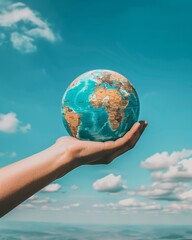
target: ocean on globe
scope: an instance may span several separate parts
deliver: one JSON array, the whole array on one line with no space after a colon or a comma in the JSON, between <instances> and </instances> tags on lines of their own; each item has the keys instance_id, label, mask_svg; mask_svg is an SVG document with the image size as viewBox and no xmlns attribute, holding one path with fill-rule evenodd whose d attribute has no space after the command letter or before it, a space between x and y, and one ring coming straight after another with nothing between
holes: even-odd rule
<instances>
[{"instance_id":1,"label":"ocean on globe","mask_svg":"<svg viewBox=\"0 0 192 240\"><path fill-rule=\"evenodd\" d=\"M108 70L102 70L93 70L85 73L77 77L67 88L62 99L62 117L63 123L69 135L82 140L100 141L105 142L103 141L115 140L125 135L125 134L138 119L140 106L138 96L136 91L128 79L122 75L114 71Z\"/></svg>"}]
</instances>

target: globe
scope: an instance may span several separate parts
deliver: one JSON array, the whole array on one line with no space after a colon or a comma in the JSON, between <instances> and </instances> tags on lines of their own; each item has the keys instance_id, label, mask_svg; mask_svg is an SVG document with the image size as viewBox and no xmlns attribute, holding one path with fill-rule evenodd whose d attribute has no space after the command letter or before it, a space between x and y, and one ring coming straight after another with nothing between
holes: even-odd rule
<instances>
[{"instance_id":1,"label":"globe","mask_svg":"<svg viewBox=\"0 0 192 240\"><path fill-rule=\"evenodd\" d=\"M106 142L104 141L115 140L125 135L125 134L138 119L140 106L138 96L136 91L128 79L122 75L114 71L99 69L87 72L77 77L68 87L64 93L62 100L61 109L63 123L68 133L72 136L82 140L99 141Z\"/></svg>"}]
</instances>

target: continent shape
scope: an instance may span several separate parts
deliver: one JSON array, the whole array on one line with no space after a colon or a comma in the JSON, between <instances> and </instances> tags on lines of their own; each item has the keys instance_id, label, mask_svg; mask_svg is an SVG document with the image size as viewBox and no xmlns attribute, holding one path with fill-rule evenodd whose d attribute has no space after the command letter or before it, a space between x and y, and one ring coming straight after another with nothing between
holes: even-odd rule
<instances>
[{"instance_id":1,"label":"continent shape","mask_svg":"<svg viewBox=\"0 0 192 240\"><path fill-rule=\"evenodd\" d=\"M64 115L67 122L70 130L72 134L73 137L77 137L78 130L79 124L80 126L81 115L77 113L76 113L71 109L68 107L64 107Z\"/></svg>"},{"instance_id":2,"label":"continent shape","mask_svg":"<svg viewBox=\"0 0 192 240\"><path fill-rule=\"evenodd\" d=\"M121 96L117 90L113 89L108 89L104 87L100 88L97 88L94 93L90 96L90 103L96 108L102 107L102 106L106 108L106 112L107 111L109 116L108 120L110 124L112 129L115 130L119 127L121 123L124 118L124 109L128 106L129 102L129 100L124 100Z\"/></svg>"}]
</instances>

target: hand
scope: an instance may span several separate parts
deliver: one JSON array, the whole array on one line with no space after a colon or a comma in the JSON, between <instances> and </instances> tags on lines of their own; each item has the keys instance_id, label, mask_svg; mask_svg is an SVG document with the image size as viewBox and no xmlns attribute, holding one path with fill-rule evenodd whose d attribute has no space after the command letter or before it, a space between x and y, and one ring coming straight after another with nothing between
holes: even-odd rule
<instances>
[{"instance_id":1,"label":"hand","mask_svg":"<svg viewBox=\"0 0 192 240\"><path fill-rule=\"evenodd\" d=\"M141 121L134 124L134 126L121 138L115 141L100 142L86 141L82 141L72 137L63 137L58 139L55 144L44 150L43 151L29 157L16 162L0 169L0 217L1 217L25 200L54 180L61 177L80 165L91 164L109 164L112 160L134 147L147 125L146 121Z\"/></svg>"},{"instance_id":2,"label":"hand","mask_svg":"<svg viewBox=\"0 0 192 240\"><path fill-rule=\"evenodd\" d=\"M56 142L57 147L61 149L65 149L68 154L67 156L74 168L81 165L100 164L108 164L112 162L115 158L121 155L134 147L137 142L142 134L144 130L147 125L147 121L139 121L141 122L136 122L133 126L124 136L120 138L115 141L100 142L88 141L84 141L68 136L59 138ZM61 178L64 174L61 168L61 172L57 178Z\"/></svg>"}]
</instances>

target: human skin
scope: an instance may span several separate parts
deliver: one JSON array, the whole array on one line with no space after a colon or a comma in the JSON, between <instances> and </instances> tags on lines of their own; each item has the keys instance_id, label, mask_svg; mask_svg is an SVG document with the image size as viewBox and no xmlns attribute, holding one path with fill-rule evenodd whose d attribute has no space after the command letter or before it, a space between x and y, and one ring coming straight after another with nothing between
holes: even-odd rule
<instances>
[{"instance_id":1,"label":"human skin","mask_svg":"<svg viewBox=\"0 0 192 240\"><path fill-rule=\"evenodd\" d=\"M51 146L41 152L19 161L4 167L0 169L0 217L3 216L29 197L53 181L63 176L74 169L82 165L99 164L108 164L116 158L134 147L147 125L147 121L141 121L134 124L132 128L121 138L115 141L100 142L86 141L79 140L73 137L66 136L60 138Z\"/></svg>"}]
</instances>

